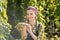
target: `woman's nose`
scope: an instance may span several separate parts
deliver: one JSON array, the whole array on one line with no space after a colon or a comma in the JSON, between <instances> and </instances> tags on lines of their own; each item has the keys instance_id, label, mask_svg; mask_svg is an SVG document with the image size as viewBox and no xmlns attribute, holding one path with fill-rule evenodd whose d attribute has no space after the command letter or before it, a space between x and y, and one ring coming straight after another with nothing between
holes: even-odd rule
<instances>
[{"instance_id":1,"label":"woman's nose","mask_svg":"<svg viewBox=\"0 0 60 40\"><path fill-rule=\"evenodd\" d=\"M28 15L28 17L31 17L31 15Z\"/></svg>"}]
</instances>

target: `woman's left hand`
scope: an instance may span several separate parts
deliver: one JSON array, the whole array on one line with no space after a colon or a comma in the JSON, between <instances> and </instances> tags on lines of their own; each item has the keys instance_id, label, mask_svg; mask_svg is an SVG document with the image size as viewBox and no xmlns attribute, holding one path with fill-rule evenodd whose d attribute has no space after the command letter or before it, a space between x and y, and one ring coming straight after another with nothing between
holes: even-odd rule
<instances>
[{"instance_id":1,"label":"woman's left hand","mask_svg":"<svg viewBox=\"0 0 60 40\"><path fill-rule=\"evenodd\" d=\"M33 39L33 40L37 40L37 36L33 34L35 33L32 32L32 28L30 24L27 24L26 28L27 28L28 33L30 34Z\"/></svg>"},{"instance_id":2,"label":"woman's left hand","mask_svg":"<svg viewBox=\"0 0 60 40\"><path fill-rule=\"evenodd\" d=\"M27 30L30 35L33 39L33 40L37 40L37 36L32 32L32 28L30 24L27 24L26 27Z\"/></svg>"},{"instance_id":3,"label":"woman's left hand","mask_svg":"<svg viewBox=\"0 0 60 40\"><path fill-rule=\"evenodd\" d=\"M32 28L30 24L28 24L26 25L28 33L32 33Z\"/></svg>"}]
</instances>

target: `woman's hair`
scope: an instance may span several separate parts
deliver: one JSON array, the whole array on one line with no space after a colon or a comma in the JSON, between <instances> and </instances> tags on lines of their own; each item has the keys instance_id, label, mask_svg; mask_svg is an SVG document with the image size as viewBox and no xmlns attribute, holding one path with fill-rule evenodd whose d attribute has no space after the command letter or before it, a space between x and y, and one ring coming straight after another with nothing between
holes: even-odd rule
<instances>
[{"instance_id":1,"label":"woman's hair","mask_svg":"<svg viewBox=\"0 0 60 40\"><path fill-rule=\"evenodd\" d=\"M36 15L38 11L38 9L37 8L33 6L30 6L26 9L28 10L32 10Z\"/></svg>"}]
</instances>

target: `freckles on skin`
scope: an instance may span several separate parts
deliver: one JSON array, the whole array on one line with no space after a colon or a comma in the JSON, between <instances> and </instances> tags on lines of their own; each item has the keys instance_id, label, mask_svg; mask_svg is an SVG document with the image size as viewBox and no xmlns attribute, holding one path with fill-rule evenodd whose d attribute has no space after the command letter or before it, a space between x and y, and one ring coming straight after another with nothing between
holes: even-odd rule
<instances>
[{"instance_id":1,"label":"freckles on skin","mask_svg":"<svg viewBox=\"0 0 60 40\"><path fill-rule=\"evenodd\" d=\"M29 10L27 10L27 18L28 20L32 20L35 19L35 15L36 16L34 12L35 11Z\"/></svg>"}]
</instances>

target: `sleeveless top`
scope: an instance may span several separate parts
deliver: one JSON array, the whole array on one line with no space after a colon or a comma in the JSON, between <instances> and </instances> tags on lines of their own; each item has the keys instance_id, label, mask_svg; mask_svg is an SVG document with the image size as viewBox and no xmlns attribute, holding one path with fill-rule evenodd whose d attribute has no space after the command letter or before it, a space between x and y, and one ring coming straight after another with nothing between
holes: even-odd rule
<instances>
[{"instance_id":1,"label":"sleeveless top","mask_svg":"<svg viewBox=\"0 0 60 40\"><path fill-rule=\"evenodd\" d=\"M39 31L41 27L41 25L39 23L37 27L39 28L36 30L34 31L36 32L32 32L38 37ZM30 36L29 32L26 40L32 40L34 39Z\"/></svg>"}]
</instances>

